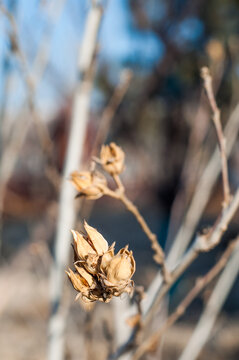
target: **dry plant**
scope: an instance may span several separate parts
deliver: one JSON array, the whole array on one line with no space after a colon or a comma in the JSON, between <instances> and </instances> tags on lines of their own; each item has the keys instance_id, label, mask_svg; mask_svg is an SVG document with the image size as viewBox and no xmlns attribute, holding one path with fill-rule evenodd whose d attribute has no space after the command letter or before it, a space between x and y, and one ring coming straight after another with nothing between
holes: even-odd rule
<instances>
[{"instance_id":1,"label":"dry plant","mask_svg":"<svg viewBox=\"0 0 239 360\"><path fill-rule=\"evenodd\" d=\"M150 332L150 325L155 317L162 301L172 286L201 253L209 252L219 244L222 238L239 207L239 188L235 193L231 194L228 176L226 141L221 124L220 112L215 99L212 86L212 79L208 68L204 67L201 72L204 86L212 112L212 120L216 130L220 152L223 188L223 201L220 212L215 222L211 228L205 229L197 235L189 249L185 252L187 244L174 264L170 263L158 241L157 237L151 230L135 204L126 195L125 187L120 176L125 167L125 153L119 146L114 143L102 146L99 157L93 157L90 171L75 171L71 173L71 180L78 192L77 198L83 197L89 200L94 200L107 196L119 201L133 214L149 240L154 251L154 260L159 264L162 280L159 284L154 297L148 299L149 304L142 307L145 296L135 287L135 295L137 312L127 322L133 328L129 338L108 358L116 359L130 352L132 360L140 359L147 352L154 352L157 348L161 338L165 331L183 315L189 306L202 290L218 276L225 266L229 265L233 253L238 253L238 239L230 242L222 256L205 276L196 280L195 285L185 296L182 301L163 323L158 325L158 331ZM68 275L74 287L78 292L77 298L79 297L85 301L99 301L107 302L114 296L118 296L125 291L131 293L133 284L131 280L135 267L132 252L129 252L127 247L120 250L118 254L114 256L114 244L109 247L107 242L98 231L85 223L86 236L73 230L74 244L74 262L75 272L69 269ZM104 172L114 180L114 188L110 187ZM149 288L146 297L151 293Z\"/></svg>"},{"instance_id":2,"label":"dry plant","mask_svg":"<svg viewBox=\"0 0 239 360\"><path fill-rule=\"evenodd\" d=\"M115 143L102 146L99 157L93 157L89 171L78 171L83 149L84 139L89 115L91 90L93 86L98 48L97 39L104 9L97 1L93 1L88 15L78 62L78 80L75 92L68 146L62 182L53 164L53 146L47 129L42 120L35 103L36 92L48 63L51 29L60 16L65 0L55 2L58 10L52 12L51 23L39 48L32 69L29 65L19 41L19 33L15 19L1 3L0 11L8 20L10 27L9 39L12 53L18 61L22 79L26 87L26 103L29 115L33 121L42 151L46 160L46 175L56 189L60 189L59 214L56 235L55 255L52 265L50 302L52 307L49 324L49 341L48 360L63 359L64 328L68 309L62 307L64 273L70 249L69 242L69 228L75 228L76 219L74 190L68 179L70 173L71 180L78 192L77 197L95 201L101 197L107 196L122 203L128 211L132 213L150 242L154 254L153 258L159 266L159 272L146 291L141 287L135 286L132 279L136 266L132 251L128 250L128 244L115 254L114 248L115 244L110 245L96 229L84 222L85 234L73 230L74 270L70 269L66 272L82 303L108 302L118 300L124 305L124 310L128 317L127 324L122 324L125 314L120 313L115 324L115 334L126 327L130 328L131 333L121 331L121 336L114 353L109 354L109 359L126 358L139 359L147 353L154 353L167 329L175 323L185 312L194 299L218 276L222 273L199 320L192 337L181 356L181 360L191 360L197 357L208 338L222 306L239 271L239 254L238 239L230 241L221 257L207 274L195 280L195 284L175 309L153 331L151 325L157 317L162 301L167 295L170 289L200 254L211 251L219 244L239 207L239 188L234 192L230 189L227 160L236 141L239 128L239 105L235 108L224 130L221 124L221 114L215 98L209 69L205 67L201 71L204 87L212 113L212 122L215 127L219 148L215 150L204 169L189 203L185 217L181 217L178 231L171 239L172 244L168 256L162 248L156 234L152 231L137 207L128 197L121 175L125 167L125 152ZM0 185L0 223L5 189L11 176L30 123L27 117L24 123L19 124L14 130L8 145L2 157L0 166L3 174ZM217 218L212 227L197 234L191 245L189 245L220 171L222 172L223 194L223 202ZM107 136L107 132L113 117L129 86L132 76L131 72L127 72L116 90L102 115L100 126L92 152L93 156ZM131 304L120 298L123 293L129 294L133 300ZM110 187L109 176L114 182L114 187ZM202 138L199 142L199 148L202 143Z\"/></svg>"}]
</instances>

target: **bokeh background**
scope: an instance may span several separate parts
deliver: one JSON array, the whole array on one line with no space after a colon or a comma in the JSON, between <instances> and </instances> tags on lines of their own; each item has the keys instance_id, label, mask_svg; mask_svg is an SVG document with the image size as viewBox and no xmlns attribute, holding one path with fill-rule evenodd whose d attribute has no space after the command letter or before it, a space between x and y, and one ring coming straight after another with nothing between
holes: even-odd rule
<instances>
[{"instance_id":1,"label":"bokeh background","mask_svg":"<svg viewBox=\"0 0 239 360\"><path fill-rule=\"evenodd\" d=\"M102 122L102 115L122 82L128 81L127 88L109 123L103 125L103 141L116 141L126 152L126 168L122 176L129 196L142 211L152 228L159 236L162 246L168 249L177 231L202 172L216 145L216 136L210 120L210 111L202 86L199 69L205 65L210 67L223 126L239 101L239 2L235 0L194 0L111 0L101 2L104 10L98 41L95 73L81 168L89 168L90 157ZM0 257L0 358L9 360L46 359L47 344L47 324L49 316L49 276L53 253L59 198L59 180L63 170L74 95L79 78L77 70L81 43L87 15L92 3L86 0L5 0L0 3L0 169ZM89 218L89 222L100 230L110 243L116 240L118 248L128 243L134 252L137 263L136 282L147 287L158 269L153 263L150 245L135 220L122 206L112 199L103 198L93 204L84 200L79 215L79 229L82 218ZM112 341L112 324L109 320L110 307L102 304L97 307L95 316L86 312L74 300L74 293L67 282L65 286L65 304L68 313L66 331L66 359L94 359L100 347L103 360L108 355ZM238 280L231 291L212 337L202 355L202 359L238 359L239 313ZM169 331L165 341L165 359L177 359L210 292L210 288L190 308L182 320ZM196 275L203 273L213 264L227 243L238 231L238 214L218 250L199 259L172 290L169 306L173 308L191 286ZM222 187L220 177L215 185L203 217L196 231L210 225L217 215L222 201ZM239 145L236 141L229 162L229 176L232 189L237 188L239 181ZM47 129L53 155L50 160L39 137ZM38 119L34 121L33 110ZM91 343L97 344L95 350ZM180 330L180 342L177 335Z\"/></svg>"}]
</instances>

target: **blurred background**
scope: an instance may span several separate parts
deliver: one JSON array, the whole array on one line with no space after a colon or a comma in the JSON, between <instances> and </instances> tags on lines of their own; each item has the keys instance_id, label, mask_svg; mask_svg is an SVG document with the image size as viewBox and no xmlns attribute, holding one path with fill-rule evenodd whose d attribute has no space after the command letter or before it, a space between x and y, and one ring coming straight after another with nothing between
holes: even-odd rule
<instances>
[{"instance_id":1,"label":"blurred background","mask_svg":"<svg viewBox=\"0 0 239 360\"><path fill-rule=\"evenodd\" d=\"M223 128L238 103L239 83L239 2L235 0L194 0L112 0L101 2L103 12L97 45L88 120L84 140L81 169L89 169L91 155L97 155L101 142L115 141L126 152L126 168L122 176L127 193L140 209L166 249L170 247L204 169L216 145L216 135L210 120L210 109L202 87L200 68L205 65L210 67ZM50 311L49 296L49 277L52 261L58 214L60 184L64 166L75 93L82 75L79 71L80 50L87 17L92 4L86 0L6 0L0 2L0 221L0 358L8 360L46 359L47 349L47 325ZM118 249L129 242L137 261L136 283L147 287L157 271L157 266L153 264L150 244L133 217L115 200L104 197L94 203L83 200L78 218L78 228L83 218L89 218L90 224L100 230L110 244L116 240ZM85 312L74 300L74 292L67 282L64 289L64 302L67 313L65 359L104 359L112 349L112 324L109 320L110 306L101 303L90 313ZM202 355L201 359L238 359L239 353L239 294L237 281L231 291L215 330ZM169 331L165 339L164 352L167 359L177 359L210 292L210 287L190 308L182 320ZM231 225L224 241L217 250L200 258L172 290L169 308L174 307L192 285L196 275L206 272L214 264L227 242L238 233L238 214ZM212 223L219 211L222 200L222 186L220 176L215 184L203 216L195 230L201 230ZM229 175L232 191L239 185L239 143L235 140L229 160ZM239 130L239 117L234 132Z\"/></svg>"}]
</instances>

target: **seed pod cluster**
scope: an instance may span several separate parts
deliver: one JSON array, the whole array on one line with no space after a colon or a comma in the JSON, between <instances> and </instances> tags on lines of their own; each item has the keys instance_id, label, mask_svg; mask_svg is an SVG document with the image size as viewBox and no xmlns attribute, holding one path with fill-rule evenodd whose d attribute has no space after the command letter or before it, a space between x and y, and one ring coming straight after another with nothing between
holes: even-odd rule
<instances>
[{"instance_id":1,"label":"seed pod cluster","mask_svg":"<svg viewBox=\"0 0 239 360\"><path fill-rule=\"evenodd\" d=\"M124 292L131 293L134 285L131 279L135 271L135 261L132 252L128 250L128 246L122 249L115 255L114 250L115 243L109 247L108 243L100 233L94 228L90 226L85 221L84 225L86 232L86 236L76 231L72 231L74 242L73 244L75 259L74 265L75 271L70 270L66 272L73 286L78 293L77 298L81 298L85 302L93 302L98 300L104 302L109 302L113 296L119 296Z\"/></svg>"}]
</instances>

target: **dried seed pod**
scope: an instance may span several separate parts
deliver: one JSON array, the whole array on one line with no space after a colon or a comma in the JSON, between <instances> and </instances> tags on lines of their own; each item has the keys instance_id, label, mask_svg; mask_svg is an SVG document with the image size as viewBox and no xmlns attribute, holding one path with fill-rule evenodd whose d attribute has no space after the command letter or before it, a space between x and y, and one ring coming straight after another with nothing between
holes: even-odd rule
<instances>
[{"instance_id":1,"label":"dried seed pod","mask_svg":"<svg viewBox=\"0 0 239 360\"><path fill-rule=\"evenodd\" d=\"M97 199L104 195L103 187L107 185L107 183L106 179L101 173L97 172L81 171L83 172L74 171L71 175L71 182L73 183L80 195L87 197L87 199L94 200L92 199Z\"/></svg>"},{"instance_id":2,"label":"dried seed pod","mask_svg":"<svg viewBox=\"0 0 239 360\"><path fill-rule=\"evenodd\" d=\"M124 161L125 155L122 149L114 143L110 143L109 145L103 145L101 149L100 156L100 160L103 167L109 174L114 175L120 174L123 171L124 167Z\"/></svg>"},{"instance_id":3,"label":"dried seed pod","mask_svg":"<svg viewBox=\"0 0 239 360\"><path fill-rule=\"evenodd\" d=\"M131 293L133 286L133 282L131 278L135 270L135 263L132 252L128 250L128 246L122 249L115 256L114 253L115 242L109 248L108 243L100 233L94 228L90 226L85 221L84 225L87 235L83 235L77 232L72 230L74 240L75 264L76 273L69 269L68 276L73 286L79 293L76 297L87 303L96 301L109 302L113 296L119 296L124 292Z\"/></svg>"},{"instance_id":4,"label":"dried seed pod","mask_svg":"<svg viewBox=\"0 0 239 360\"><path fill-rule=\"evenodd\" d=\"M127 248L128 247L125 248L120 250L118 254L112 258L106 270L107 274L106 275L107 279L110 283L114 285L121 282L129 281L135 271L135 261L133 257L132 250L130 253Z\"/></svg>"}]
</instances>

